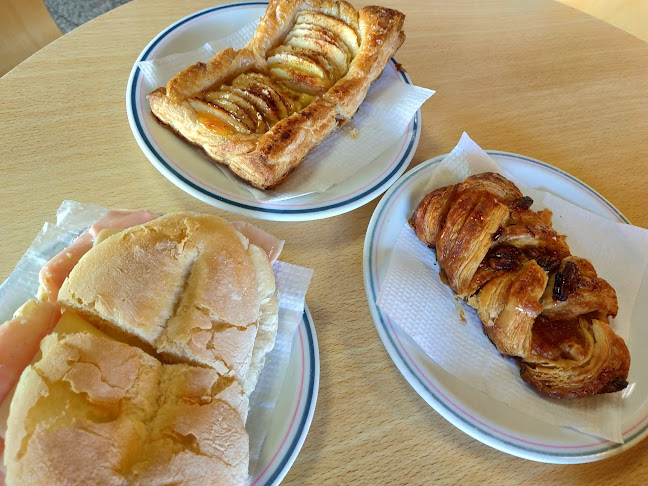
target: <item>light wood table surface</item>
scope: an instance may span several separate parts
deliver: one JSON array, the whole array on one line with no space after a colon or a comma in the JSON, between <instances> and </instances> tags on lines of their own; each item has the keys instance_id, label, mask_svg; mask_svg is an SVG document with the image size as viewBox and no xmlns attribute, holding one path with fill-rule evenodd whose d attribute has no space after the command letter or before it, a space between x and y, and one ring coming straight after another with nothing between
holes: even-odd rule
<instances>
[{"instance_id":1,"label":"light wood table surface","mask_svg":"<svg viewBox=\"0 0 648 486\"><path fill-rule=\"evenodd\" d=\"M422 109L422 136L411 166L451 150L464 130L485 149L503 150L534 157L565 170L601 193L636 225L648 228L648 44L588 15L550 0L525 1L507 0L464 1L392 0L384 3L405 12L407 40L396 55L416 84L438 90ZM482 444L452 426L420 398L392 363L377 334L367 306L362 277L362 250L366 229L377 200L350 213L320 221L293 223L256 221L261 227L288 241L282 259L316 270L307 299L316 325L321 357L321 378L318 403L309 435L284 484L575 484L648 484L648 440L619 455L596 463L568 466L541 464L513 457ZM0 79L0 220L4 255L0 262L0 279L6 278L45 220L50 222L63 198L113 207L148 208L155 211L198 210L231 217L190 197L161 176L140 151L129 129L125 107L126 82L136 56L158 32L181 17L214 4L210 1L135 0L61 37Z\"/></svg>"}]
</instances>

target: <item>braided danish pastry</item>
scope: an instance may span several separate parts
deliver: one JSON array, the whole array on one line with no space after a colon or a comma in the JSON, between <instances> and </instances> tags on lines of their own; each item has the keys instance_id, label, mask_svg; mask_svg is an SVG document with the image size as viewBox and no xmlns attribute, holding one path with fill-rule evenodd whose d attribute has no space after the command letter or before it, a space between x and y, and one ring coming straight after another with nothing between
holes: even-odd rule
<instances>
[{"instance_id":1,"label":"braided danish pastry","mask_svg":"<svg viewBox=\"0 0 648 486\"><path fill-rule=\"evenodd\" d=\"M437 252L437 259L449 286L477 310L485 333L500 352L519 361L522 379L541 394L557 398L574 398L619 391L626 387L630 358L626 343L609 327L609 318L616 316L618 309L616 294L608 282L598 276L590 261L571 255L566 239L552 228L550 210L531 211L532 199L524 196L512 182L495 173L482 173L469 177L459 184L439 188L424 197L409 221L418 238Z\"/></svg>"}]
</instances>

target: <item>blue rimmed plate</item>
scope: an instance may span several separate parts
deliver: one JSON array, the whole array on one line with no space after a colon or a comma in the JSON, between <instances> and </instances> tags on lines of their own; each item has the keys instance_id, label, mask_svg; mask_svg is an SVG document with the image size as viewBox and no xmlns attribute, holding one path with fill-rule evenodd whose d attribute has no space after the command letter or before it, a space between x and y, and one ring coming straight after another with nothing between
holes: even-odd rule
<instances>
[{"instance_id":1,"label":"blue rimmed plate","mask_svg":"<svg viewBox=\"0 0 648 486\"><path fill-rule=\"evenodd\" d=\"M406 169L413 156L420 137L420 110L416 115L399 141L368 165L346 180L323 192L281 201L263 202L255 200L242 182L230 180L198 149L185 142L157 122L151 114L139 62L196 49L206 42L232 33L262 16L267 2L249 2L216 6L193 14L171 25L154 38L142 52L135 63L128 81L126 101L129 122L137 142L151 163L168 179L187 193L207 203L229 211L261 219L292 221L312 220L334 216L356 209L382 194ZM412 84L407 74L398 70L396 62L393 58L386 68L395 71L402 82Z\"/></svg>"},{"instance_id":2,"label":"blue rimmed plate","mask_svg":"<svg viewBox=\"0 0 648 486\"><path fill-rule=\"evenodd\" d=\"M383 197L372 216L366 235L363 258L365 288L371 313L382 342L399 370L419 395L451 423L474 438L492 447L516 456L537 461L553 463L582 463L603 459L630 448L648 435L648 357L641 348L648 338L647 326L633 327L628 346L633 360L628 380L635 385L630 394L623 399L621 418L624 443L620 444L592 437L567 428L549 425L511 408L471 387L445 371L432 360L375 305L388 268L391 251L400 231L422 197L424 188L436 163L440 162L444 156L440 156L421 164L398 180ZM579 206L609 219L628 223L627 219L596 191L570 175L550 165L527 157L503 152L488 151L501 167L529 187L548 191ZM648 313L648 301L644 306Z\"/></svg>"},{"instance_id":3,"label":"blue rimmed plate","mask_svg":"<svg viewBox=\"0 0 648 486\"><path fill-rule=\"evenodd\" d=\"M247 481L250 486L267 486L279 484L294 462L303 444L313 418L319 387L319 353L315 329L312 318L306 306L303 316L294 336L291 355L281 393L271 420L256 467L256 474Z\"/></svg>"}]
</instances>

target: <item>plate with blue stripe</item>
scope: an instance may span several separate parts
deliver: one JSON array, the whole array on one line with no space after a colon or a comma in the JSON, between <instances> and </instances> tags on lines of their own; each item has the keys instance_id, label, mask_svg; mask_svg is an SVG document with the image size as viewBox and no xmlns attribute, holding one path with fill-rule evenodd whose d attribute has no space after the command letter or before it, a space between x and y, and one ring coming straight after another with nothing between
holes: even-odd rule
<instances>
[{"instance_id":1,"label":"plate with blue stripe","mask_svg":"<svg viewBox=\"0 0 648 486\"><path fill-rule=\"evenodd\" d=\"M637 444L648 435L648 380L644 371L648 368L648 356L641 348L648 338L648 327L633 325L628 346L633 360L628 381L632 383L632 390L624 396L621 414L621 430L624 442L616 443L581 433L573 429L548 424L514 409L468 385L446 371L437 364L377 306L376 302L386 275L392 250L401 230L423 196L426 185L435 167L446 155L442 155L420 164L396 181L382 198L370 221L365 240L363 257L364 285L372 317L380 338L398 370L418 394L443 417L456 427L477 440L506 453L534 461L562 464L584 463L603 459L619 453ZM497 151L487 151L501 168L529 187L550 192L576 205L614 221L628 223L627 219L610 203L593 189L569 174L548 164L525 156ZM648 302L643 306L648 310Z\"/></svg>"},{"instance_id":2,"label":"plate with blue stripe","mask_svg":"<svg viewBox=\"0 0 648 486\"><path fill-rule=\"evenodd\" d=\"M320 373L318 344L313 320L306 306L299 326L294 334L290 358L279 398L273 412L258 460L248 480L248 486L276 486L281 482L296 459L305 440L313 418L318 394Z\"/></svg>"},{"instance_id":3,"label":"plate with blue stripe","mask_svg":"<svg viewBox=\"0 0 648 486\"><path fill-rule=\"evenodd\" d=\"M322 192L282 200L258 201L246 188L245 182L229 178L198 148L186 142L156 121L151 112L143 73L138 65L139 61L146 61L193 50L214 39L225 37L262 16L267 6L266 2L247 2L215 6L190 15L172 24L156 36L143 50L134 65L128 81L126 99L128 119L136 141L148 159L162 175L182 190L202 201L228 211L260 219L284 221L299 221L325 218L345 213L366 204L387 190L406 170L415 152L421 133L420 110L414 117L403 135L381 155L350 177ZM401 82L412 84L406 72L402 71L395 59L391 59L385 69L394 71ZM179 66L179 71L188 66Z\"/></svg>"}]
</instances>

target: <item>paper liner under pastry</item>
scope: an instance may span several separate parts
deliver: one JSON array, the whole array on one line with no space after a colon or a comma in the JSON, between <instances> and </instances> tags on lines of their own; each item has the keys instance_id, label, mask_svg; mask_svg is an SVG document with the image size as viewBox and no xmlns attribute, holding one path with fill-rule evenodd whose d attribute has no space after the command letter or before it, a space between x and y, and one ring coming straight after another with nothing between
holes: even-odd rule
<instances>
[{"instance_id":1,"label":"paper liner under pastry","mask_svg":"<svg viewBox=\"0 0 648 486\"><path fill-rule=\"evenodd\" d=\"M482 325L475 310L458 299L454 293L439 277L439 267L434 252L421 243L404 219L402 229L392 252L389 267L377 302L381 309L427 353L441 367L466 383L513 408L550 424L571 427L579 431L622 443L620 415L623 395L632 392L632 382L627 391L584 399L558 400L540 396L520 379L518 366L514 361L502 357L482 331ZM489 171L500 173L514 182L523 194L534 198L533 210L548 208L553 211L553 226L559 234L565 234L572 252L595 263L599 276L606 279L616 289L620 311L611 324L614 331L628 341L631 325L642 324L641 316L632 316L643 278L648 276L648 231L601 217L551 194L526 187L505 171L465 134L455 149L437 165L427 185L420 193L411 195L412 207L408 217L413 213L416 204L432 189L460 182L473 173ZM633 378L631 362L629 382ZM458 307L466 321L462 322Z\"/></svg>"},{"instance_id":2,"label":"paper liner under pastry","mask_svg":"<svg viewBox=\"0 0 648 486\"><path fill-rule=\"evenodd\" d=\"M262 191L243 183L226 168L214 163L229 179L247 189L259 201L277 201L325 191L336 184L347 179L369 164L400 140L417 111L426 100L435 93L431 90L405 83L390 62L381 76L370 89L365 100L352 120L343 127L330 135L304 159L297 170L293 171L277 189ZM167 82L182 69L199 61L206 62L216 53L227 47L238 49L244 46L254 33L257 22L247 25L224 38L208 42L193 51L175 54L138 63L145 80L142 89L147 93L160 86L166 86Z\"/></svg>"}]
</instances>

